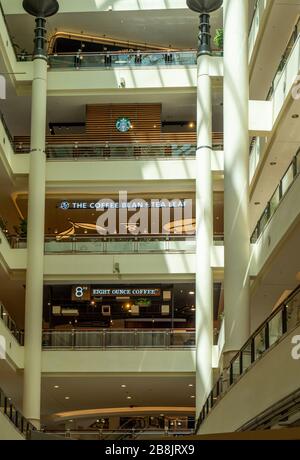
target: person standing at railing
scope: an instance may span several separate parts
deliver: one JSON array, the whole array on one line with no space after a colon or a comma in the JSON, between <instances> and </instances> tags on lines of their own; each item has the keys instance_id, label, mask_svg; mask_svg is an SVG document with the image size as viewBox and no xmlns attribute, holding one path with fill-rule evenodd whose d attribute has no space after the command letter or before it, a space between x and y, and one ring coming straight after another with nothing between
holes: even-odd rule
<instances>
[{"instance_id":1,"label":"person standing at railing","mask_svg":"<svg viewBox=\"0 0 300 460\"><path fill-rule=\"evenodd\" d=\"M173 58L172 52L170 51L168 51L165 55L165 60L166 64L172 64Z\"/></svg>"},{"instance_id":2,"label":"person standing at railing","mask_svg":"<svg viewBox=\"0 0 300 460\"><path fill-rule=\"evenodd\" d=\"M140 65L142 62L141 51L139 50L137 50L135 58L135 64Z\"/></svg>"}]
</instances>

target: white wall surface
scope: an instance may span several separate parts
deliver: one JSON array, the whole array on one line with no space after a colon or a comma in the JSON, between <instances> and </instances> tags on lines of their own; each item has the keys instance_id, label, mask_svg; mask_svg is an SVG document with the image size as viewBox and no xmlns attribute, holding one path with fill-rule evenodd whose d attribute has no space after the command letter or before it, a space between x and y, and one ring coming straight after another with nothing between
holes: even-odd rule
<instances>
[{"instance_id":1,"label":"white wall surface","mask_svg":"<svg viewBox=\"0 0 300 460\"><path fill-rule=\"evenodd\" d=\"M188 350L137 350L91 351L43 351L42 356L42 373L70 373L74 372L101 373L120 373L124 372L147 373L174 373L195 372L195 351L190 349Z\"/></svg>"}]
</instances>

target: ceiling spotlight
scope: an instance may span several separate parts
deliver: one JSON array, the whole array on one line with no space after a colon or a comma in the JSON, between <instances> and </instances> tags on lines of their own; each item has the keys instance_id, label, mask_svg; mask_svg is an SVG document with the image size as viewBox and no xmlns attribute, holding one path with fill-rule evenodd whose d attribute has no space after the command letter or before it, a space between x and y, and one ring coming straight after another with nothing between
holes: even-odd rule
<instances>
[{"instance_id":1,"label":"ceiling spotlight","mask_svg":"<svg viewBox=\"0 0 300 460\"><path fill-rule=\"evenodd\" d=\"M60 388L57 384L56 386L55 384L54 389L59 389Z\"/></svg>"},{"instance_id":2,"label":"ceiling spotlight","mask_svg":"<svg viewBox=\"0 0 300 460\"><path fill-rule=\"evenodd\" d=\"M66 395L65 400L69 400L70 398L71 397L67 396Z\"/></svg>"},{"instance_id":3,"label":"ceiling spotlight","mask_svg":"<svg viewBox=\"0 0 300 460\"><path fill-rule=\"evenodd\" d=\"M122 388L126 388L128 386L124 384L121 385Z\"/></svg>"},{"instance_id":4,"label":"ceiling spotlight","mask_svg":"<svg viewBox=\"0 0 300 460\"><path fill-rule=\"evenodd\" d=\"M133 398L131 396L126 396L128 397L125 399L130 400Z\"/></svg>"},{"instance_id":5,"label":"ceiling spotlight","mask_svg":"<svg viewBox=\"0 0 300 460\"><path fill-rule=\"evenodd\" d=\"M194 384L190 384L187 386L191 387L194 387Z\"/></svg>"},{"instance_id":6,"label":"ceiling spotlight","mask_svg":"<svg viewBox=\"0 0 300 460\"><path fill-rule=\"evenodd\" d=\"M191 291L190 290L189 295L194 295L196 293L193 291Z\"/></svg>"},{"instance_id":7,"label":"ceiling spotlight","mask_svg":"<svg viewBox=\"0 0 300 460\"><path fill-rule=\"evenodd\" d=\"M195 399L195 395L193 395L192 394L191 399Z\"/></svg>"}]
</instances>

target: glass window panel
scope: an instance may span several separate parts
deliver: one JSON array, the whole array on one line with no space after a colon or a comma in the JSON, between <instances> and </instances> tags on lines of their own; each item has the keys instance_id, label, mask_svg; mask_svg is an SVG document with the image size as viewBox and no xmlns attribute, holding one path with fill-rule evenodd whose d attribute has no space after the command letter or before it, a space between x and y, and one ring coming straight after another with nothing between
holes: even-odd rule
<instances>
[{"instance_id":1,"label":"glass window panel","mask_svg":"<svg viewBox=\"0 0 300 460\"><path fill-rule=\"evenodd\" d=\"M242 372L244 372L250 367L251 363L251 342L249 342L243 350L242 353Z\"/></svg>"},{"instance_id":2,"label":"glass window panel","mask_svg":"<svg viewBox=\"0 0 300 460\"><path fill-rule=\"evenodd\" d=\"M300 293L298 293L290 300L286 306L287 308L287 330L288 332L295 328L299 323L300 321Z\"/></svg>"},{"instance_id":3,"label":"glass window panel","mask_svg":"<svg viewBox=\"0 0 300 460\"><path fill-rule=\"evenodd\" d=\"M240 375L240 357L238 356L232 364L232 383L235 383Z\"/></svg>"},{"instance_id":4,"label":"glass window panel","mask_svg":"<svg viewBox=\"0 0 300 460\"><path fill-rule=\"evenodd\" d=\"M276 210L280 202L280 187L277 187L276 191L275 192L270 201L270 216L272 216Z\"/></svg>"},{"instance_id":5,"label":"glass window panel","mask_svg":"<svg viewBox=\"0 0 300 460\"><path fill-rule=\"evenodd\" d=\"M256 336L254 339L255 355L255 359L258 359L266 350L265 330L266 329L262 329Z\"/></svg>"},{"instance_id":6,"label":"glass window panel","mask_svg":"<svg viewBox=\"0 0 300 460\"><path fill-rule=\"evenodd\" d=\"M269 342L270 346L271 346L279 340L282 335L283 328L282 327L282 310L280 309L276 315L269 321Z\"/></svg>"},{"instance_id":7,"label":"glass window panel","mask_svg":"<svg viewBox=\"0 0 300 460\"><path fill-rule=\"evenodd\" d=\"M282 191L283 195L285 194L293 182L294 180L294 174L293 163L289 168L282 180Z\"/></svg>"}]
</instances>

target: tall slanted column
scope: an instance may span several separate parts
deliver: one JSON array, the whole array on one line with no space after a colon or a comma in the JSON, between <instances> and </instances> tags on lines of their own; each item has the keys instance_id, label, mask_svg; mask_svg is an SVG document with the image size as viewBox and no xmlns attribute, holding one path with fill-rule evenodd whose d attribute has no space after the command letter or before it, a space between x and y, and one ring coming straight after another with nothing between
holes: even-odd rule
<instances>
[{"instance_id":1,"label":"tall slanted column","mask_svg":"<svg viewBox=\"0 0 300 460\"><path fill-rule=\"evenodd\" d=\"M234 352L239 350L249 336L249 272L250 250L249 217L249 137L248 124L249 84L248 61L248 0L224 0L224 128L225 182L224 186L225 192L225 272L224 289L225 311L225 366Z\"/></svg>"},{"instance_id":2,"label":"tall slanted column","mask_svg":"<svg viewBox=\"0 0 300 460\"><path fill-rule=\"evenodd\" d=\"M23 6L26 11L36 17L34 60L34 71L32 87L31 140L28 203L27 265L26 287L25 324L25 355L24 376L23 409L24 416L28 419L39 429L40 422L41 388L41 362L43 299L44 248L45 195L45 176L46 164L45 147L46 125L47 81L47 63L45 18L54 14L58 11L59 6L57 0L23 0Z\"/></svg>"},{"instance_id":3,"label":"tall slanted column","mask_svg":"<svg viewBox=\"0 0 300 460\"><path fill-rule=\"evenodd\" d=\"M209 73L211 56L210 13L221 6L222 1L187 0L187 4L189 8L200 13L200 26L198 60L197 91L197 141L196 164L196 209L197 231L196 237L197 241L196 256L196 417L198 417L207 398L213 386L212 361L213 335L213 275L211 267L211 251L213 244L213 189L211 165L212 139L212 95L211 78Z\"/></svg>"}]
</instances>

